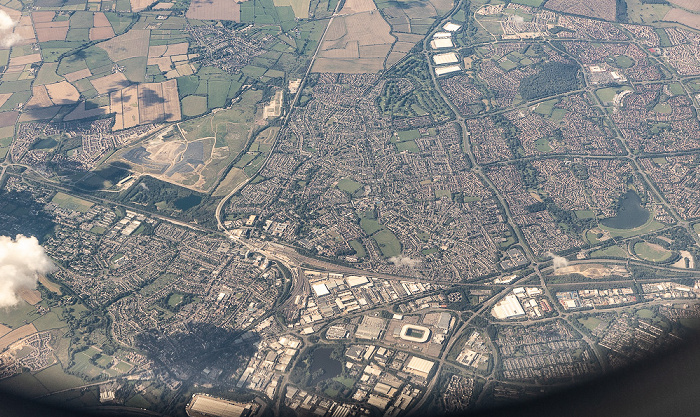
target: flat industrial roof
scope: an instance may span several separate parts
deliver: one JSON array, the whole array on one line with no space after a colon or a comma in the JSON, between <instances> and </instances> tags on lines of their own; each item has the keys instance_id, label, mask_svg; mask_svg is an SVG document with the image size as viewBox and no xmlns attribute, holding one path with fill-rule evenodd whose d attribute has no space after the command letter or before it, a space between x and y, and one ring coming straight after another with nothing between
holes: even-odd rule
<instances>
[{"instance_id":1,"label":"flat industrial roof","mask_svg":"<svg viewBox=\"0 0 700 417\"><path fill-rule=\"evenodd\" d=\"M221 399L214 398L206 396L198 395L195 398L190 408L192 411L218 417L239 417L247 410L244 406Z\"/></svg>"}]
</instances>

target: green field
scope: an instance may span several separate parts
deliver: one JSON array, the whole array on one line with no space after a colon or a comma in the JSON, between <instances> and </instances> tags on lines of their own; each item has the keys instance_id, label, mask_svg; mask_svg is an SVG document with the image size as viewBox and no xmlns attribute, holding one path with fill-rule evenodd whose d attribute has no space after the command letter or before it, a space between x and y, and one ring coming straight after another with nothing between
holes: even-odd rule
<instances>
[{"instance_id":1,"label":"green field","mask_svg":"<svg viewBox=\"0 0 700 417\"><path fill-rule=\"evenodd\" d=\"M644 319L649 319L653 317L655 315L653 311L648 309L641 309L636 311L636 315L641 318Z\"/></svg>"},{"instance_id":2,"label":"green field","mask_svg":"<svg viewBox=\"0 0 700 417\"><path fill-rule=\"evenodd\" d=\"M649 24L661 21L666 14L671 8L668 4L647 4L642 0L626 0L627 8L627 14L629 23L634 23ZM669 45L664 45L662 42L662 46L671 46Z\"/></svg>"},{"instance_id":3,"label":"green field","mask_svg":"<svg viewBox=\"0 0 700 417\"><path fill-rule=\"evenodd\" d=\"M95 204L76 197L70 196L59 191L52 199L52 203L53 203L67 210L71 210L81 212L86 212Z\"/></svg>"},{"instance_id":4,"label":"green field","mask_svg":"<svg viewBox=\"0 0 700 417\"><path fill-rule=\"evenodd\" d=\"M552 151L552 149L549 142L546 138L542 137L544 138L540 138L535 141L535 147L537 151L542 152L548 152Z\"/></svg>"},{"instance_id":5,"label":"green field","mask_svg":"<svg viewBox=\"0 0 700 417\"><path fill-rule=\"evenodd\" d=\"M51 311L36 319L32 323L39 331L43 331L51 329L67 327L67 323L60 319L56 311L62 310L59 308L55 311Z\"/></svg>"},{"instance_id":6,"label":"green field","mask_svg":"<svg viewBox=\"0 0 700 417\"><path fill-rule=\"evenodd\" d=\"M414 141L404 141L406 142L402 142L396 143L397 151L400 152L407 151L413 153L419 153L420 151L419 147L417 145Z\"/></svg>"},{"instance_id":7,"label":"green field","mask_svg":"<svg viewBox=\"0 0 700 417\"><path fill-rule=\"evenodd\" d=\"M420 137L421 135L419 131L415 129L411 130L401 131L396 132L395 139L396 137L396 141L401 142L408 141L412 141Z\"/></svg>"},{"instance_id":8,"label":"green field","mask_svg":"<svg viewBox=\"0 0 700 417\"><path fill-rule=\"evenodd\" d=\"M556 99L551 99L553 100L549 100L541 102L535 107L534 112L540 114L547 116L551 114L554 107L558 102L558 100Z\"/></svg>"},{"instance_id":9,"label":"green field","mask_svg":"<svg viewBox=\"0 0 700 417\"><path fill-rule=\"evenodd\" d=\"M634 245L633 249L636 255L641 258L648 261L655 262L663 262L669 260L673 256L673 252L662 247L658 245L650 244L646 242L639 242Z\"/></svg>"},{"instance_id":10,"label":"green field","mask_svg":"<svg viewBox=\"0 0 700 417\"><path fill-rule=\"evenodd\" d=\"M593 211L589 210L575 210L575 214L578 219L591 219L595 217L595 215Z\"/></svg>"},{"instance_id":11,"label":"green field","mask_svg":"<svg viewBox=\"0 0 700 417\"><path fill-rule=\"evenodd\" d=\"M181 303L182 303L183 299L184 299L184 295L180 293L173 293L168 296L167 302L168 306L173 307L175 307Z\"/></svg>"},{"instance_id":12,"label":"green field","mask_svg":"<svg viewBox=\"0 0 700 417\"><path fill-rule=\"evenodd\" d=\"M362 184L358 182L348 178L344 178L338 182L337 187L341 190L353 194L362 188Z\"/></svg>"},{"instance_id":13,"label":"green field","mask_svg":"<svg viewBox=\"0 0 700 417\"><path fill-rule=\"evenodd\" d=\"M35 307L27 303L23 300L20 300L19 303L14 306L10 309L3 310L0 316L0 323L15 329L40 317L35 308Z\"/></svg>"},{"instance_id":14,"label":"green field","mask_svg":"<svg viewBox=\"0 0 700 417\"><path fill-rule=\"evenodd\" d=\"M608 257L623 258L627 258L628 256L627 252L622 248L618 246L611 246L605 249L601 249L591 252L590 256L591 258Z\"/></svg>"},{"instance_id":15,"label":"green field","mask_svg":"<svg viewBox=\"0 0 700 417\"><path fill-rule=\"evenodd\" d=\"M660 103L655 106L653 110L658 113L663 114L671 114L672 112L672 108L669 104L665 103Z\"/></svg>"},{"instance_id":16,"label":"green field","mask_svg":"<svg viewBox=\"0 0 700 417\"><path fill-rule=\"evenodd\" d=\"M612 103L616 94L626 90L630 90L630 87L609 87L596 90L596 94L600 100L606 103Z\"/></svg>"},{"instance_id":17,"label":"green field","mask_svg":"<svg viewBox=\"0 0 700 417\"><path fill-rule=\"evenodd\" d=\"M686 94L684 89L682 85L678 82L674 82L669 85L669 89L672 94L677 95L682 95Z\"/></svg>"},{"instance_id":18,"label":"green field","mask_svg":"<svg viewBox=\"0 0 700 417\"><path fill-rule=\"evenodd\" d=\"M363 230L367 235L371 235L382 229L383 227L378 221L364 217L360 221L360 225Z\"/></svg>"},{"instance_id":19,"label":"green field","mask_svg":"<svg viewBox=\"0 0 700 417\"><path fill-rule=\"evenodd\" d=\"M620 56L615 57L615 62L618 67L625 69L629 68L633 66L634 66L634 61L629 57L624 55L620 55Z\"/></svg>"},{"instance_id":20,"label":"green field","mask_svg":"<svg viewBox=\"0 0 700 417\"><path fill-rule=\"evenodd\" d=\"M353 250L355 250L356 255L358 258L362 258L366 257L366 252L362 244L362 243L357 240L353 240L349 242L349 243Z\"/></svg>"},{"instance_id":21,"label":"green field","mask_svg":"<svg viewBox=\"0 0 700 417\"><path fill-rule=\"evenodd\" d=\"M183 116L190 117L197 116L203 114L208 110L207 103L207 97L203 96L193 95L185 97L181 100L182 106L182 112Z\"/></svg>"},{"instance_id":22,"label":"green field","mask_svg":"<svg viewBox=\"0 0 700 417\"><path fill-rule=\"evenodd\" d=\"M585 326L588 330L592 331L603 321L595 317L585 317L587 318L582 318L578 319L579 322Z\"/></svg>"},{"instance_id":23,"label":"green field","mask_svg":"<svg viewBox=\"0 0 700 417\"><path fill-rule=\"evenodd\" d=\"M21 396L30 398L44 395L50 392L30 373L27 372L4 379L0 380L0 391Z\"/></svg>"},{"instance_id":24,"label":"green field","mask_svg":"<svg viewBox=\"0 0 700 417\"><path fill-rule=\"evenodd\" d=\"M383 255L388 258L397 256L401 254L401 245L395 235L390 231L386 229L382 229L371 236L377 243Z\"/></svg>"},{"instance_id":25,"label":"green field","mask_svg":"<svg viewBox=\"0 0 700 417\"><path fill-rule=\"evenodd\" d=\"M80 386L86 384L81 378L65 373L61 367L57 364L55 364L37 373L34 377L38 380L47 388L52 391L62 390Z\"/></svg>"}]
</instances>

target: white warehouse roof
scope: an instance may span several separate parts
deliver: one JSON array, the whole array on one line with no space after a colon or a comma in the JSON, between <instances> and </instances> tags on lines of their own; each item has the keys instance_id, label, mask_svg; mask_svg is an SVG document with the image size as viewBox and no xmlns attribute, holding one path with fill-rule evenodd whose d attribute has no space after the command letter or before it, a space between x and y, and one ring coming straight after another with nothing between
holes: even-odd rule
<instances>
[{"instance_id":1,"label":"white warehouse roof","mask_svg":"<svg viewBox=\"0 0 700 417\"><path fill-rule=\"evenodd\" d=\"M513 294L506 297L502 300L497 303L492 310L492 315L499 319L508 318L518 316L526 314L525 313L517 297Z\"/></svg>"},{"instance_id":2,"label":"white warehouse roof","mask_svg":"<svg viewBox=\"0 0 700 417\"><path fill-rule=\"evenodd\" d=\"M448 52L446 53L438 54L433 56L433 60L436 65L440 65L444 64L455 63L459 61L457 54L454 52Z\"/></svg>"},{"instance_id":3,"label":"white warehouse roof","mask_svg":"<svg viewBox=\"0 0 700 417\"><path fill-rule=\"evenodd\" d=\"M329 291L326 285L322 283L318 284L316 284L312 286L313 291L315 292L318 297L329 294Z\"/></svg>"},{"instance_id":4,"label":"white warehouse roof","mask_svg":"<svg viewBox=\"0 0 700 417\"><path fill-rule=\"evenodd\" d=\"M434 366L434 362L417 357L413 356L405 367L407 371L426 378Z\"/></svg>"},{"instance_id":5,"label":"white warehouse roof","mask_svg":"<svg viewBox=\"0 0 700 417\"><path fill-rule=\"evenodd\" d=\"M436 38L431 41L431 47L434 49L449 48L453 47L452 39L448 38Z\"/></svg>"},{"instance_id":6,"label":"white warehouse roof","mask_svg":"<svg viewBox=\"0 0 700 417\"><path fill-rule=\"evenodd\" d=\"M461 69L459 65L449 65L451 66L447 66L435 68L435 72L438 76L449 73L460 71Z\"/></svg>"}]
</instances>

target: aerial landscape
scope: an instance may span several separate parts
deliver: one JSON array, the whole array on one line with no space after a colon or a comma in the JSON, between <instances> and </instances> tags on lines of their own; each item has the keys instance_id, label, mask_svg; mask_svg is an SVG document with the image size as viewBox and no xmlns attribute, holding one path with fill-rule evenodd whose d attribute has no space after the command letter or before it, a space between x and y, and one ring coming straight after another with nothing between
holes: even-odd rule
<instances>
[{"instance_id":1,"label":"aerial landscape","mask_svg":"<svg viewBox=\"0 0 700 417\"><path fill-rule=\"evenodd\" d=\"M289 416L407 416L465 413L538 397L624 369L688 341L700 327L700 4L687 0L0 0L0 390L37 402L110 415L218 417Z\"/></svg>"}]
</instances>

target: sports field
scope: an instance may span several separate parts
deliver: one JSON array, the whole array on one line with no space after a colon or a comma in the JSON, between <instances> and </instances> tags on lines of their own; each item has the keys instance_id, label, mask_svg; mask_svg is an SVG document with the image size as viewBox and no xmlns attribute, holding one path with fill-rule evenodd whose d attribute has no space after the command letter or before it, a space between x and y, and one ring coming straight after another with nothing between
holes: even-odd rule
<instances>
[{"instance_id":1,"label":"sports field","mask_svg":"<svg viewBox=\"0 0 700 417\"><path fill-rule=\"evenodd\" d=\"M664 248L660 245L647 242L639 242L634 245L634 251L636 255L645 260L653 262L663 262L669 260L673 256L673 252Z\"/></svg>"},{"instance_id":2,"label":"sports field","mask_svg":"<svg viewBox=\"0 0 700 417\"><path fill-rule=\"evenodd\" d=\"M72 210L82 212L86 212L95 204L85 200L65 194L59 191L52 199L52 203L56 204L58 206L68 210Z\"/></svg>"}]
</instances>

